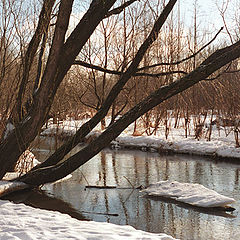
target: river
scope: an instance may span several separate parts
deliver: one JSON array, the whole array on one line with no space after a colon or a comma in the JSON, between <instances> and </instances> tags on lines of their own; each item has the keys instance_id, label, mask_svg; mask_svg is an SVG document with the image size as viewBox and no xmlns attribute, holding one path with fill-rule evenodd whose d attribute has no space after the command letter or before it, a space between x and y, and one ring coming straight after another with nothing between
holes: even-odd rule
<instances>
[{"instance_id":1,"label":"river","mask_svg":"<svg viewBox=\"0 0 240 240\"><path fill-rule=\"evenodd\" d=\"M160 155L156 153L128 150L117 150L105 149L83 166L76 170L68 180L51 185L43 186L44 194L36 193L29 193L24 201L28 204L38 207L57 210L67 213L79 219L109 222L119 224L128 224L138 229L151 232L163 232L177 238L184 240L215 240L240 239L240 186L239 179L240 165L231 163L212 161L214 160L208 158L184 155ZM224 195L235 198L237 203L230 205L237 209L231 213L192 207L163 199L154 199L148 198L138 189L132 189L140 186L145 187L152 183L162 180L169 180L184 182L199 183ZM51 144L49 139L41 143L41 148L36 148L34 152L41 161L49 154ZM118 188L101 189L97 188L85 188L90 185L93 186L117 186ZM76 152L81 146L74 149Z\"/></svg>"}]
</instances>

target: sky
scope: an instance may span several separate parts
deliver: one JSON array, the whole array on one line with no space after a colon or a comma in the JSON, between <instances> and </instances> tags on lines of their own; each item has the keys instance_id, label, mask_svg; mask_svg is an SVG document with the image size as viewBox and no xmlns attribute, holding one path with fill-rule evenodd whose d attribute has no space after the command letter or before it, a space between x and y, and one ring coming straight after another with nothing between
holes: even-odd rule
<instances>
[{"instance_id":1,"label":"sky","mask_svg":"<svg viewBox=\"0 0 240 240\"><path fill-rule=\"evenodd\" d=\"M220 12L220 10L226 9L225 14L225 19L230 28L231 27L233 26L233 19L238 9L237 8L239 5L239 0L229 0L229 4L227 0L180 0L181 6L181 8L186 10L186 17L188 22L191 22L193 19L194 3L197 2L197 12L199 16L203 19L200 23L201 25L205 25L211 27L215 27L216 29L220 29L223 25L223 21Z\"/></svg>"},{"instance_id":2,"label":"sky","mask_svg":"<svg viewBox=\"0 0 240 240\"><path fill-rule=\"evenodd\" d=\"M218 15L217 10L216 2L213 0L198 0L197 3L197 14L201 20L201 18L206 18L207 20L208 21L204 23L211 24L213 23L217 25L222 24L221 17ZM190 23L191 23L193 19L194 11L195 0L180 0L181 7L181 11L186 11L185 16ZM212 17L213 15L214 13L214 18Z\"/></svg>"}]
</instances>

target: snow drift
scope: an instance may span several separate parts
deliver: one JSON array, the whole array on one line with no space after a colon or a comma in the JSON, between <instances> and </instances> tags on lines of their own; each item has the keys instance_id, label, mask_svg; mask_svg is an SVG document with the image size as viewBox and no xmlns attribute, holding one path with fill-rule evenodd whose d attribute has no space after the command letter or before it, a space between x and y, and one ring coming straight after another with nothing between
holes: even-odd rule
<instances>
[{"instance_id":1,"label":"snow drift","mask_svg":"<svg viewBox=\"0 0 240 240\"><path fill-rule=\"evenodd\" d=\"M1 217L0 222L0 240L35 240L39 239L44 240L57 240L55 239L64 240L68 239L83 240L107 240L127 240L125 239L134 240L148 239L155 240L175 240L174 238L165 234L161 233L156 234L138 230L130 226L124 225L122 226L108 223L89 221L80 221L70 217L70 216L56 212L37 209L21 204L14 204L8 201L4 201L0 200L0 213Z\"/></svg>"}]
</instances>

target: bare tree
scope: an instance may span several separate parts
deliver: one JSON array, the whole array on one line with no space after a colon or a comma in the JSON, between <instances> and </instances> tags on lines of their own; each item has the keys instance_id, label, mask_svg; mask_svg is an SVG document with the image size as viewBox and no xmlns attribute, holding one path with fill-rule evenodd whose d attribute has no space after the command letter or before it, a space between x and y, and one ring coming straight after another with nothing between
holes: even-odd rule
<instances>
[{"instance_id":1,"label":"bare tree","mask_svg":"<svg viewBox=\"0 0 240 240\"><path fill-rule=\"evenodd\" d=\"M240 57L240 41L216 51L208 57L191 72L176 80L161 86L146 97L133 107L104 131L101 135L80 151L61 163L62 158L91 131L107 114L113 103L129 80L135 75L142 70L139 66L148 50L156 40L161 29L167 18L172 11L177 0L171 0L164 6L160 15L156 19L151 31L146 35L144 40L138 49L132 60L124 71L119 75L119 79L113 86L104 100L101 107L93 117L78 130L76 134L43 163L32 169L25 175L17 179L34 186L57 180L65 176L73 171L86 162L99 152L121 133L124 129L141 116L164 101L206 79L219 69L236 59ZM135 2L130 0L119 7L112 8L116 1L112 0L107 1L99 0L93 0L87 11L69 37L66 39L66 33L72 8L73 0L61 0L59 6L55 29L48 58L41 82L40 86L34 94L32 103L28 111L15 124L15 128L0 144L0 178L16 163L21 153L25 151L29 145L34 139L47 119L57 89L78 55L96 28L103 19L117 13L121 13L124 8ZM47 0L44 4L50 3L48 7L44 6L40 15L38 26L40 26L43 19L50 12L55 1ZM25 54L26 63L31 55L32 54ZM44 30L40 30L40 35L43 36ZM35 48L33 48L30 52L35 54ZM25 66L29 72L29 66ZM23 86L25 80L22 77ZM31 50L31 45L27 48ZM40 41L36 44L39 45Z\"/></svg>"}]
</instances>

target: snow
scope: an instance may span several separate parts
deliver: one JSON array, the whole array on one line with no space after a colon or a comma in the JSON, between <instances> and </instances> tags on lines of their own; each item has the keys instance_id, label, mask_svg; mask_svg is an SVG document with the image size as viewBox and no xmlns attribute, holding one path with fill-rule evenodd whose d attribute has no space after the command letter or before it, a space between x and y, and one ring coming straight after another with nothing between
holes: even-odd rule
<instances>
[{"instance_id":1,"label":"snow","mask_svg":"<svg viewBox=\"0 0 240 240\"><path fill-rule=\"evenodd\" d=\"M15 204L8 201L0 200L0 213L1 217L0 222L0 239L3 240L51 240L60 239L93 240L103 240L107 239L112 240L123 240L127 239L132 240L148 239L155 240L174 240L174 238L163 233L156 234L134 229L134 228L128 225L117 225L109 223L96 222L92 221L82 221L72 218L68 215L57 212L37 209L21 204ZM27 184L20 182L13 182L5 181L19 176L19 173L7 173L5 176L3 181L0 181L0 195L1 197L14 191L25 189L29 187ZM69 174L65 179L72 177Z\"/></svg>"},{"instance_id":2,"label":"snow","mask_svg":"<svg viewBox=\"0 0 240 240\"><path fill-rule=\"evenodd\" d=\"M108 223L104 223L89 221L79 221L61 213L31 208L22 204L14 204L8 201L4 201L0 200L0 212L1 216L0 225L0 240L18 240L39 239L43 240L60 239L92 239L96 240L101 239L151 239L172 240L173 238L164 234L155 234L137 230L130 226L121 226ZM214 125L212 130L211 141L206 140L207 131L197 140L194 135L192 121L188 130L188 138L185 137L185 130L183 124L180 124L178 128L173 127L174 119L169 119L169 134L166 139L164 126L160 126L155 135L148 136L145 134L141 124L138 124L138 131L143 134L133 136L133 124L128 127L119 137L112 141L111 146L116 149L129 147L130 148L137 148L143 151L156 151L158 152L167 151L215 157L234 158L240 159L240 148L235 147L236 143L234 137L234 133L231 127L227 129L228 133L225 128L218 128ZM221 207L233 203L235 199L221 195L216 192L196 183L183 183L167 181L162 181L151 185L142 192L152 196L161 196L171 198L192 205L202 207ZM67 119L57 125L50 123L47 129L42 132L42 135L53 135L56 133L66 137L73 135L86 119L75 121L77 120ZM0 181L0 191L11 191L9 189L23 189L29 186L20 183ZM95 137L101 133L101 128L99 124L86 138ZM36 158L29 153L29 159L32 164L31 167L37 163ZM5 176L5 179L11 179L14 175L10 173ZM7 128L11 131L11 125Z\"/></svg>"},{"instance_id":3,"label":"snow","mask_svg":"<svg viewBox=\"0 0 240 240\"><path fill-rule=\"evenodd\" d=\"M11 122L8 122L6 126L4 135L3 139L6 139L7 137L10 133L11 132L13 131L15 127L14 126Z\"/></svg>"},{"instance_id":4,"label":"snow","mask_svg":"<svg viewBox=\"0 0 240 240\"><path fill-rule=\"evenodd\" d=\"M4 201L0 200L0 213L1 217L0 222L0 240L53 240L60 239L67 240L65 239L88 240L127 240L141 239L162 240L173 240L175 239L165 234L157 234L145 232L126 225L122 226L108 223L89 221L80 221L72 218L68 215L57 212L37 209L21 204L14 204L8 201Z\"/></svg>"},{"instance_id":5,"label":"snow","mask_svg":"<svg viewBox=\"0 0 240 240\"><path fill-rule=\"evenodd\" d=\"M154 196L165 197L173 199L181 202L200 207L224 207L236 201L232 198L227 197L220 194L199 184L195 183L182 183L175 181L160 181L151 185L147 188L141 191L150 196Z\"/></svg>"},{"instance_id":6,"label":"snow","mask_svg":"<svg viewBox=\"0 0 240 240\"><path fill-rule=\"evenodd\" d=\"M0 240L40 240L71 239L88 240L86 239L103 240L107 239L112 240L123 240L128 239L133 240L138 239L175 240L172 237L162 233L155 234L134 229L133 227L127 225L123 226L107 223L103 223L91 221L82 221L72 218L68 215L57 212L37 209L21 204L15 204L8 201L0 200L0 213L1 217L0 222ZM14 191L25 189L29 187L27 184L19 182L11 182L4 180L0 182L0 195L1 197ZM19 173L7 173L4 179L11 179L17 176Z\"/></svg>"},{"instance_id":7,"label":"snow","mask_svg":"<svg viewBox=\"0 0 240 240\"><path fill-rule=\"evenodd\" d=\"M208 135L210 118L207 118L205 125L203 128L203 133L199 140L195 138L194 131L194 120L192 118L189 124L188 135L187 139L185 136L184 119L180 119L178 128L174 128L174 118L170 117L168 121L169 123L169 134L166 140L165 131L165 126L160 125L155 135L147 136L140 120L137 122L138 128L139 136L133 136L134 123L132 124L126 129L123 132L119 137L112 141L111 146L116 149L125 148L136 148L145 151L153 151L162 152L168 151L178 153L215 157L230 158L240 158L240 148L236 148L236 144L234 135L233 126L225 127L217 127L216 125L212 125L211 141L206 140ZM82 124L89 119L77 120L68 119L63 121L58 125L50 123L47 129L42 132L43 135L52 135L56 133L65 136L73 135ZM100 124L86 137L96 136L101 133L101 127ZM107 124L111 120L106 117Z\"/></svg>"},{"instance_id":8,"label":"snow","mask_svg":"<svg viewBox=\"0 0 240 240\"><path fill-rule=\"evenodd\" d=\"M193 137L184 138L183 136L177 134L172 137L170 136L167 140L159 136L130 136L126 134L123 134L116 138L115 142L112 142L112 146L116 145L117 148L130 147L135 147L145 151L149 149L152 151L170 151L178 153L209 156L232 158L240 158L240 148L235 148L233 141L225 142L227 141L215 140L210 141L202 140L198 141Z\"/></svg>"}]
</instances>

